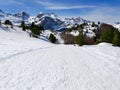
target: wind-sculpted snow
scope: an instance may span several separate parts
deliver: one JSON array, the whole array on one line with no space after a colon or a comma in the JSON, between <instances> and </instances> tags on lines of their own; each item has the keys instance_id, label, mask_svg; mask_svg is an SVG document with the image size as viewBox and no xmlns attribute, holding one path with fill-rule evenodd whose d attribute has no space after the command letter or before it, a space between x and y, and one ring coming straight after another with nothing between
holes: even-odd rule
<instances>
[{"instance_id":1,"label":"wind-sculpted snow","mask_svg":"<svg viewBox=\"0 0 120 90\"><path fill-rule=\"evenodd\" d=\"M75 45L57 45L51 44L48 42L43 41L39 39L31 38L33 37L30 38L28 34L24 32L20 29L14 26L14 30L4 31L4 30L0 28L0 60L0 90L120 90L120 56L119 51L120 53L120 48L118 47L114 47L110 44L104 43L98 44L100 45L87 46L79 47Z\"/></svg>"}]
</instances>

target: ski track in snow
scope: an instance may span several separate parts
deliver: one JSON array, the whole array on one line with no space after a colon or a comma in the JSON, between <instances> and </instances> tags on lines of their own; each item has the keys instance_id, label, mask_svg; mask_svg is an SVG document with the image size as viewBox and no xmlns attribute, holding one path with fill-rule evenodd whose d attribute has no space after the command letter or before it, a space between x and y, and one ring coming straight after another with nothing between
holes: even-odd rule
<instances>
[{"instance_id":1,"label":"ski track in snow","mask_svg":"<svg viewBox=\"0 0 120 90\"><path fill-rule=\"evenodd\" d=\"M58 45L59 46L49 48L47 49L42 49L36 50L32 52L26 53L10 58L11 61L14 60L12 61L14 62L12 63L9 61L4 62L3 64L8 62L8 66L5 65L6 68L7 66L8 72L12 65L10 64L14 64L14 63L18 64L17 66L16 67L18 68L20 62L21 64L23 61L23 66L20 67L24 70L21 70L20 68L16 73L16 69L14 72L13 67L10 71L7 76L2 79L5 79L10 78L10 80L6 81L1 84L0 85L4 85L2 86L7 88L4 89L7 90L9 87L10 89L11 90L18 90L22 89L29 90L73 90L80 90L78 89L85 90L119 90L120 88L119 86L120 78L116 77L114 77L120 75L119 70L120 72L120 70L116 68L116 64L114 67L114 64L108 59L105 60L105 58L100 56L95 56L93 55L97 54L92 51L89 51L88 53L89 48L83 47L82 47L75 49L73 49L77 47L71 47L62 46L62 47ZM65 48L65 47L68 49L64 50L64 56L61 51L54 52L50 53L46 51L56 50L55 51L60 49L61 50ZM33 57L37 59L35 60L30 59L31 60L29 63L29 58L28 56L32 55L32 54L36 56ZM4 71L4 75L7 73L5 69ZM22 60L21 57L24 59L26 59L26 61ZM74 53L74 57L70 55ZM20 61L18 61L16 60L18 57ZM67 53L68 54L69 52L70 56L68 57ZM40 57L39 60L41 61L38 61L38 57ZM35 54L39 53L39 55L37 55ZM78 50L82 50L80 51L76 51ZM18 72L17 76L16 74ZM106 64L108 65L103 65ZM79 54L79 58L78 56ZM114 80L114 84L113 82Z\"/></svg>"},{"instance_id":2,"label":"ski track in snow","mask_svg":"<svg viewBox=\"0 0 120 90\"><path fill-rule=\"evenodd\" d=\"M43 49L51 48L51 46L47 46L49 47L38 48L34 49L28 49L30 50L18 52L9 56L0 58L0 61L12 58L16 56L20 55L31 52L36 51Z\"/></svg>"},{"instance_id":3,"label":"ski track in snow","mask_svg":"<svg viewBox=\"0 0 120 90\"><path fill-rule=\"evenodd\" d=\"M102 43L104 44L89 46L85 46L81 47L69 45L54 45L44 41L27 37L25 33L20 31L18 35L16 29L15 33L11 32L5 32L0 30L0 82L0 90L120 90L120 56L119 51L120 53L120 48L116 47L111 46L113 45Z\"/></svg>"}]
</instances>

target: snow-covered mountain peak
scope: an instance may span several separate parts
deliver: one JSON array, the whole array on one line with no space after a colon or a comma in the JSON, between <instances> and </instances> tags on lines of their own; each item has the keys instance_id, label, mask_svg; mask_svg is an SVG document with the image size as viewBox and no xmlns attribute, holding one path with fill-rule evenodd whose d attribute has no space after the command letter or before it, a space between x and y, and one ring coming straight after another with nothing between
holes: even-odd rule
<instances>
[{"instance_id":1,"label":"snow-covered mountain peak","mask_svg":"<svg viewBox=\"0 0 120 90\"><path fill-rule=\"evenodd\" d=\"M39 12L37 16L36 17L36 18L40 18L45 14L43 12Z\"/></svg>"},{"instance_id":2,"label":"snow-covered mountain peak","mask_svg":"<svg viewBox=\"0 0 120 90\"><path fill-rule=\"evenodd\" d=\"M43 17L41 16L45 17L58 18L57 15L52 12L53 13L47 13L39 12L37 16L39 18Z\"/></svg>"},{"instance_id":3,"label":"snow-covered mountain peak","mask_svg":"<svg viewBox=\"0 0 120 90\"><path fill-rule=\"evenodd\" d=\"M13 15L16 17L24 19L22 20L27 20L30 16L28 13L21 11L16 14Z\"/></svg>"},{"instance_id":4,"label":"snow-covered mountain peak","mask_svg":"<svg viewBox=\"0 0 120 90\"><path fill-rule=\"evenodd\" d=\"M45 14L43 12L39 12L38 14Z\"/></svg>"},{"instance_id":5,"label":"snow-covered mountain peak","mask_svg":"<svg viewBox=\"0 0 120 90\"><path fill-rule=\"evenodd\" d=\"M57 15L56 14L52 12L51 14L50 12L50 16L53 18L57 18Z\"/></svg>"}]
</instances>

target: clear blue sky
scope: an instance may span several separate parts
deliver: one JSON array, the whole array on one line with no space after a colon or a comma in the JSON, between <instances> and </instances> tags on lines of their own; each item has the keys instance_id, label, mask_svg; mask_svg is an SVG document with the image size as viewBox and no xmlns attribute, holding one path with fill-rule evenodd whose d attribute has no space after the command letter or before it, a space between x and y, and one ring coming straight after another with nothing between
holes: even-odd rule
<instances>
[{"instance_id":1,"label":"clear blue sky","mask_svg":"<svg viewBox=\"0 0 120 90\"><path fill-rule=\"evenodd\" d=\"M15 13L20 11L24 11L32 15L37 15L37 13L41 12L50 13L48 12L53 12L57 14L58 16L67 17L78 17L78 16L88 20L97 21L111 22L115 22L119 21L120 23L120 0L1 0L0 3L0 9L1 9L5 12L11 13Z\"/></svg>"}]
</instances>

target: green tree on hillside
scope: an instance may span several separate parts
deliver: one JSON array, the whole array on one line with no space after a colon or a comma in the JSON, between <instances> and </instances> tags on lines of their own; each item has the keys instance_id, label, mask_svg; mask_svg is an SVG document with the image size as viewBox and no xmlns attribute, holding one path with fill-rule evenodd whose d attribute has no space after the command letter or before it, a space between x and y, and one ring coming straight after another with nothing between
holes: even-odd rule
<instances>
[{"instance_id":1,"label":"green tree on hillside","mask_svg":"<svg viewBox=\"0 0 120 90\"><path fill-rule=\"evenodd\" d=\"M113 38L112 44L116 46L120 46L120 32L117 30L115 30L113 34L114 35Z\"/></svg>"},{"instance_id":2,"label":"green tree on hillside","mask_svg":"<svg viewBox=\"0 0 120 90\"><path fill-rule=\"evenodd\" d=\"M1 19L0 21L0 26L1 24Z\"/></svg>"},{"instance_id":3,"label":"green tree on hillside","mask_svg":"<svg viewBox=\"0 0 120 90\"><path fill-rule=\"evenodd\" d=\"M113 37L113 31L111 30L107 30L102 34L101 39L102 42L112 43Z\"/></svg>"},{"instance_id":4,"label":"green tree on hillside","mask_svg":"<svg viewBox=\"0 0 120 90\"><path fill-rule=\"evenodd\" d=\"M96 25L95 23L96 22L92 22L92 27L98 27L97 23ZM99 25L99 22L98 23Z\"/></svg>"},{"instance_id":5,"label":"green tree on hillside","mask_svg":"<svg viewBox=\"0 0 120 90\"><path fill-rule=\"evenodd\" d=\"M42 26L36 25L35 24L34 22L33 22L30 27L31 32L35 35L40 35L41 31L44 30Z\"/></svg>"},{"instance_id":6,"label":"green tree on hillside","mask_svg":"<svg viewBox=\"0 0 120 90\"><path fill-rule=\"evenodd\" d=\"M53 43L57 42L56 41L56 37L52 34L50 34L49 40Z\"/></svg>"},{"instance_id":7,"label":"green tree on hillside","mask_svg":"<svg viewBox=\"0 0 120 90\"><path fill-rule=\"evenodd\" d=\"M22 27L22 29L24 32L26 28L25 23L26 22L22 21L20 27Z\"/></svg>"},{"instance_id":8,"label":"green tree on hillside","mask_svg":"<svg viewBox=\"0 0 120 90\"><path fill-rule=\"evenodd\" d=\"M78 33L80 34L76 37L76 43L81 46L85 44L85 37L82 30Z\"/></svg>"}]
</instances>

